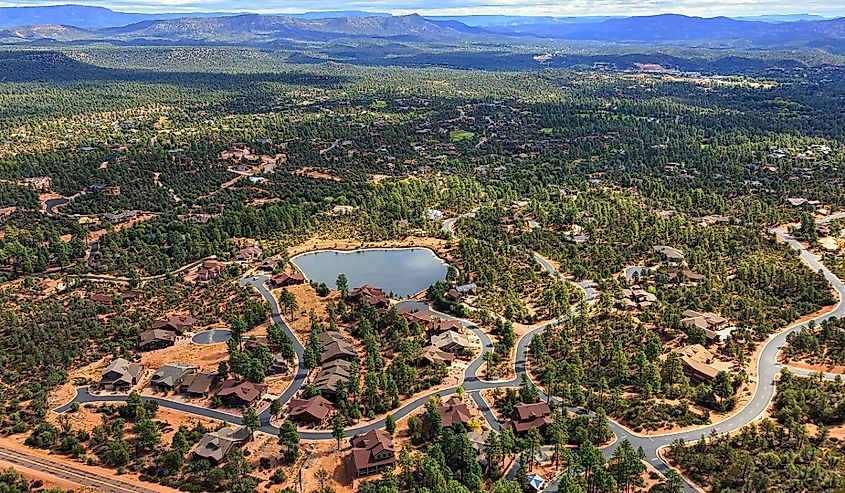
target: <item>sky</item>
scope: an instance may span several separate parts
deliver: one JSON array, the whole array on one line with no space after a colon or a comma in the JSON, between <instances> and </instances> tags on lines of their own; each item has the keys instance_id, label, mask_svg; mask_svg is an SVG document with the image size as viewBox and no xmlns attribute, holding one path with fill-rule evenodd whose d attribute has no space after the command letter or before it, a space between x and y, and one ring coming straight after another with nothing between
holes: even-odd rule
<instances>
[{"instance_id":1,"label":"sky","mask_svg":"<svg viewBox=\"0 0 845 493\"><path fill-rule=\"evenodd\" d=\"M310 11L345 10L362 10L398 14L419 13L425 15L538 15L573 16L618 15L622 16L673 13L709 17L722 15L732 16L808 13L829 16L845 16L845 0L804 0L800 2L793 0L512 0L262 0L255 2L245 2L241 0L82 0L72 2L88 5L97 5L125 12L247 12L270 13L296 13ZM26 0L12 1L0 0L0 6L21 6L54 5L60 1Z\"/></svg>"}]
</instances>

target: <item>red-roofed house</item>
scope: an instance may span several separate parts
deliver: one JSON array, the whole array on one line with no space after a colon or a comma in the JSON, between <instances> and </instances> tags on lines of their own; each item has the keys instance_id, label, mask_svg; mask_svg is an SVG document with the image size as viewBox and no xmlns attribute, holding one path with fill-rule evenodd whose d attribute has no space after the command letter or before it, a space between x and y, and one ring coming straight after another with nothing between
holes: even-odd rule
<instances>
[{"instance_id":1,"label":"red-roofed house","mask_svg":"<svg viewBox=\"0 0 845 493\"><path fill-rule=\"evenodd\" d=\"M540 428L541 430L552 423L551 410L548 404L544 402L530 404L520 403L515 405L511 414L512 424L514 431L518 434L525 433L534 428Z\"/></svg>"},{"instance_id":2,"label":"red-roofed house","mask_svg":"<svg viewBox=\"0 0 845 493\"><path fill-rule=\"evenodd\" d=\"M390 436L386 431L379 429L375 429L362 436L352 438L351 443L353 448L351 458L354 467L359 477L383 471L394 466L396 462L394 447Z\"/></svg>"}]
</instances>

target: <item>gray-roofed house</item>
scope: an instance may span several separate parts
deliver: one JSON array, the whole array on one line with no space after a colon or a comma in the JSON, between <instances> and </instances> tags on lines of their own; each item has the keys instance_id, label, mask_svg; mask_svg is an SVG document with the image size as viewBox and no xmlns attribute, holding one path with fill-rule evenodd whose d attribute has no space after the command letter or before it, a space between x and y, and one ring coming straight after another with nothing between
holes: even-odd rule
<instances>
[{"instance_id":1,"label":"gray-roofed house","mask_svg":"<svg viewBox=\"0 0 845 493\"><path fill-rule=\"evenodd\" d=\"M250 430L244 426L230 425L216 431L205 434L193 452L195 458L207 460L215 464L219 464L225 461L229 454L238 447L246 443L250 440L251 434Z\"/></svg>"},{"instance_id":2,"label":"gray-roofed house","mask_svg":"<svg viewBox=\"0 0 845 493\"><path fill-rule=\"evenodd\" d=\"M151 380L151 385L157 390L164 392L179 388L187 375L191 374L196 372L196 367L184 364L166 364L158 369Z\"/></svg>"},{"instance_id":3,"label":"gray-roofed house","mask_svg":"<svg viewBox=\"0 0 845 493\"><path fill-rule=\"evenodd\" d=\"M459 353L472 347L472 344L467 337L454 331L450 330L442 334L436 335L431 338L431 344L443 352Z\"/></svg>"},{"instance_id":4,"label":"gray-roofed house","mask_svg":"<svg viewBox=\"0 0 845 493\"><path fill-rule=\"evenodd\" d=\"M180 386L180 392L184 393L191 397L202 398L208 397L218 386L220 382L220 376L216 373L200 372L186 375L183 379Z\"/></svg>"},{"instance_id":5,"label":"gray-roofed house","mask_svg":"<svg viewBox=\"0 0 845 493\"><path fill-rule=\"evenodd\" d=\"M99 389L104 390L125 391L137 384L139 377L143 371L143 366L136 363L132 363L122 358L118 358L113 360L101 374L101 379L98 385Z\"/></svg>"}]
</instances>

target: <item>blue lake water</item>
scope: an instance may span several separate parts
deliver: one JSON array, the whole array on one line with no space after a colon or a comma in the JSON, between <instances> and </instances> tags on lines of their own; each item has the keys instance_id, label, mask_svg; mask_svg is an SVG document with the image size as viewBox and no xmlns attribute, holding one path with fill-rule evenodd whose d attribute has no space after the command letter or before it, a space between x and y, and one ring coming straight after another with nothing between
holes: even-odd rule
<instances>
[{"instance_id":1,"label":"blue lake water","mask_svg":"<svg viewBox=\"0 0 845 493\"><path fill-rule=\"evenodd\" d=\"M311 252L294 257L291 262L299 268L307 279L324 284L335 290L337 276L342 272L347 278L350 289L367 284L380 288L399 297L408 297L426 289L432 284L445 279L448 269L447 265L430 250L423 248L406 248L390 250L360 250L345 252L326 250Z\"/></svg>"}]
</instances>

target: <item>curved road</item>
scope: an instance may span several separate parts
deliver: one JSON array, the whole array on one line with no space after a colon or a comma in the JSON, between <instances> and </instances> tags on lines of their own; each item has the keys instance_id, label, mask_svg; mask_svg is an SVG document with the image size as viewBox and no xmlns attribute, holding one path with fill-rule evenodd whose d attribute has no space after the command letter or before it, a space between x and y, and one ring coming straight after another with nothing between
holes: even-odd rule
<instances>
[{"instance_id":1,"label":"curved road","mask_svg":"<svg viewBox=\"0 0 845 493\"><path fill-rule=\"evenodd\" d=\"M659 457L659 449L681 439L689 442L712 433L721 434L736 430L759 418L769 405L775 393L775 378L781 367L777 362L777 356L788 335L806 328L806 323L789 328L771 337L765 342L758 361L758 383L754 396L740 411L724 421L693 430L652 436L637 435L610 419L609 424L618 439L603 450L608 458L621 440L628 439L635 449L641 447L645 453L645 459L664 474L670 467ZM549 327L567 321L569 316L537 328L524 335L517 343L515 363L515 378L507 381L481 381L476 374L484 362L483 355L493 349L492 343L487 335L470 322L461 320L482 341L482 351L466 369L462 386L478 405L493 429L501 429L487 403L480 395L481 390L520 385L522 377L527 377L526 364L527 351L532 338ZM284 329L293 342L300 363L295 378L278 400L286 404L304 384L308 371L303 365L304 348L281 316L278 302L266 287L267 276L254 276L240 280L242 285L251 284L270 303L272 320ZM786 228L782 227L771 231L798 252L801 258L814 270L822 272L833 288L839 293L840 299L834 310L813 319L817 324L830 318L845 316L845 284L820 262L819 257L809 252L785 232ZM150 397L165 407L214 419L237 423L241 421L239 417L206 408L160 398ZM458 387L451 387L418 397L393 412L393 418L400 419L422 406L434 395L446 396L455 392ZM82 403L100 401L124 401L126 396L94 396L82 387L74 400ZM347 429L345 434L349 436L385 426L383 419L364 425ZM325 440L334 439L329 431L300 431L301 438L308 440ZM269 409L261 413L262 431L276 435L278 429L269 422ZM584 290L588 302L594 302L596 293L591 282L575 283ZM550 273L565 279L542 257L535 253L535 259ZM423 303L404 301L401 305L425 310L444 317ZM453 232L455 218L444 221L444 231ZM570 411L582 415L590 415L588 410L566 406ZM683 489L688 492L698 491L688 482ZM69 410L69 404L55 410L60 413ZM562 404L555 398L550 398L554 403Z\"/></svg>"}]
</instances>

